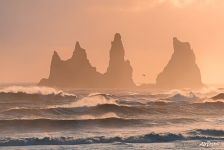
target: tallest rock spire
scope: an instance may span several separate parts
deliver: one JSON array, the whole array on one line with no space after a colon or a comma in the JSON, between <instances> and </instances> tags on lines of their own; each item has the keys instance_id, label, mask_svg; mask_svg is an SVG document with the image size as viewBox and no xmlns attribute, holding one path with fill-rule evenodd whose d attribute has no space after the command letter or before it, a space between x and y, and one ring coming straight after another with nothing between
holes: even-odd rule
<instances>
[{"instance_id":1,"label":"tallest rock spire","mask_svg":"<svg viewBox=\"0 0 224 150\"><path fill-rule=\"evenodd\" d=\"M124 60L124 56L125 54L123 45L121 39L121 35L118 33L116 33L114 37L114 41L111 42L112 47L111 45L110 55L109 68L107 69L111 69L111 67L116 67L114 68L118 67L115 65L119 65L119 63L126 61Z\"/></svg>"},{"instance_id":2,"label":"tallest rock spire","mask_svg":"<svg viewBox=\"0 0 224 150\"><path fill-rule=\"evenodd\" d=\"M131 66L129 61L124 59L125 53L125 52L121 38L121 35L118 33L116 33L114 37L114 39L111 43L110 55L109 60L109 65L107 69L107 71L104 75L104 80L105 86L113 88L119 88L117 87L127 88L131 88L135 86L135 85L132 79L132 74L133 70Z\"/></svg>"}]
</instances>

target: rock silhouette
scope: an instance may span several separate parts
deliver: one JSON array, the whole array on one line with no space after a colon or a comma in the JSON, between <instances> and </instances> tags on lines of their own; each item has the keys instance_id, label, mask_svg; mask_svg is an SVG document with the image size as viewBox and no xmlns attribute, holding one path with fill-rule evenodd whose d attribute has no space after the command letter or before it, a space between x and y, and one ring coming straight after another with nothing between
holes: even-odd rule
<instances>
[{"instance_id":1,"label":"rock silhouette","mask_svg":"<svg viewBox=\"0 0 224 150\"><path fill-rule=\"evenodd\" d=\"M114 37L114 41L111 42L111 47L110 54L109 65L107 69L107 71L104 75L104 87L117 88L117 87L124 88L130 88L135 86L135 85L132 79L132 74L133 70L128 59L126 62L124 58L125 54L125 53L123 45L121 39L121 35L118 33L116 33Z\"/></svg>"},{"instance_id":2,"label":"rock silhouette","mask_svg":"<svg viewBox=\"0 0 224 150\"><path fill-rule=\"evenodd\" d=\"M160 88L166 88L170 89L175 88L198 88L202 86L201 78L201 74L199 68L196 63L196 59L193 51L191 48L190 44L187 42L182 42L177 39L178 38L173 38L173 42L174 52L170 60L164 69L157 77L156 82L156 86Z\"/></svg>"},{"instance_id":3,"label":"rock silhouette","mask_svg":"<svg viewBox=\"0 0 224 150\"><path fill-rule=\"evenodd\" d=\"M88 88L97 87L102 76L101 74L97 72L95 67L92 67L87 57L87 55L85 49L81 48L79 42L77 42L75 48L75 49L71 58L65 61L61 60L57 52L54 52L52 58L50 70L50 74L48 79L42 79L39 84L41 85L50 86L64 87L71 88Z\"/></svg>"},{"instance_id":4,"label":"rock silhouette","mask_svg":"<svg viewBox=\"0 0 224 150\"><path fill-rule=\"evenodd\" d=\"M110 52L109 66L106 73L104 74L97 72L95 67L91 66L86 53L85 49L81 48L79 42L76 43L75 49L71 58L65 61L61 60L59 55L55 51L52 57L51 65L50 70L50 74L48 79L42 79L39 83L39 85L48 86L52 86L68 88L129 88L136 87L132 79L132 68L129 61L124 61L124 50L120 34L116 33L114 38Z\"/></svg>"}]
</instances>

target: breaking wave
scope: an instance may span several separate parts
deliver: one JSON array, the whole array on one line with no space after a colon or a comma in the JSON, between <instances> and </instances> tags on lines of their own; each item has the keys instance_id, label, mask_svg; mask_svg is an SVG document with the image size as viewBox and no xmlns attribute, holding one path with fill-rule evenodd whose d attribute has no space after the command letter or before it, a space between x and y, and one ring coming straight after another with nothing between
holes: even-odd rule
<instances>
[{"instance_id":1,"label":"breaking wave","mask_svg":"<svg viewBox=\"0 0 224 150\"><path fill-rule=\"evenodd\" d=\"M23 100L38 100L36 99L43 100L50 100L68 98L72 99L76 98L76 95L64 92L61 90L57 90L53 88L46 87L28 86L12 86L1 89L0 90L0 99L3 100L11 101L16 100L18 101Z\"/></svg>"},{"instance_id":2,"label":"breaking wave","mask_svg":"<svg viewBox=\"0 0 224 150\"><path fill-rule=\"evenodd\" d=\"M184 94L178 93L172 96L167 98L169 100L173 102L185 102L194 101L200 98L196 96L193 92L188 92L190 93Z\"/></svg>"},{"instance_id":3,"label":"breaking wave","mask_svg":"<svg viewBox=\"0 0 224 150\"><path fill-rule=\"evenodd\" d=\"M27 108L14 108L6 110L1 112L1 114L6 116L11 119L23 118L27 119L42 118L51 118L80 119L97 119L109 117L124 118L133 118L137 116L135 115L140 115L149 114L154 112L154 110L150 110L146 107L128 106L123 106L115 104L97 104L96 106L80 107L65 107L39 108L31 108L33 109Z\"/></svg>"},{"instance_id":4,"label":"breaking wave","mask_svg":"<svg viewBox=\"0 0 224 150\"><path fill-rule=\"evenodd\" d=\"M199 129L195 130L191 132L190 133L194 135L199 135L212 136L223 137L224 139L224 130L220 130L208 129L204 130L206 129Z\"/></svg>"},{"instance_id":5,"label":"breaking wave","mask_svg":"<svg viewBox=\"0 0 224 150\"><path fill-rule=\"evenodd\" d=\"M30 86L11 86L0 90L0 93L18 93L31 94L48 95L53 95L70 96L75 96L75 95L63 92L62 90L57 90L53 88L47 87Z\"/></svg>"},{"instance_id":6,"label":"breaking wave","mask_svg":"<svg viewBox=\"0 0 224 150\"><path fill-rule=\"evenodd\" d=\"M81 107L88 107L100 105L107 104L113 104L118 105L118 104L115 99L110 96L106 94L92 94L88 96L80 99L74 102L71 102L70 104L62 105L58 106L64 108Z\"/></svg>"},{"instance_id":7,"label":"breaking wave","mask_svg":"<svg viewBox=\"0 0 224 150\"><path fill-rule=\"evenodd\" d=\"M220 141L224 141L224 137L211 136L207 136L195 134L189 131L189 135L180 134L176 133L151 133L143 135L139 135L126 137L117 136L111 137L102 136L90 137L83 138L65 137L56 137L28 138L21 138L17 139L13 138L8 138L0 139L0 146L18 146L39 145L72 145L89 144L110 143L156 143L165 142L184 141L193 140L202 141L209 140ZM210 130L204 130L200 129L195 131L210 132ZM223 132L223 130L215 130L212 132Z\"/></svg>"},{"instance_id":8,"label":"breaking wave","mask_svg":"<svg viewBox=\"0 0 224 150\"><path fill-rule=\"evenodd\" d=\"M223 111L224 103L219 101L215 102L206 102L187 104L178 103L154 102L150 102L145 105L127 105L118 103L115 99L110 98L108 99L102 96L93 96L88 97L84 97L83 99L73 101L66 104L57 105L43 106L43 108L38 108L16 107L11 108L1 111L2 117L0 115L0 119L4 119L4 116L9 117L12 119L23 118L27 119L40 118L54 118L77 119L95 119L106 118L102 116L112 117L131 118L142 117L146 118L158 114L171 114L175 113L182 114L203 114L205 113L210 114L219 112ZM213 112L203 111L207 109L215 110ZM114 114L108 116L107 114Z\"/></svg>"},{"instance_id":9,"label":"breaking wave","mask_svg":"<svg viewBox=\"0 0 224 150\"><path fill-rule=\"evenodd\" d=\"M224 93L220 93L215 96L210 99L217 100L223 100L224 102Z\"/></svg>"}]
</instances>

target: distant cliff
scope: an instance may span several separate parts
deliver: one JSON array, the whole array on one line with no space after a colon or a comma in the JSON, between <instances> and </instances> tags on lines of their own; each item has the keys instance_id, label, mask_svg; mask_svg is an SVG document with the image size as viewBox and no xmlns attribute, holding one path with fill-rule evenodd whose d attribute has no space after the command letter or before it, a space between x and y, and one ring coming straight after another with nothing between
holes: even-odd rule
<instances>
[{"instance_id":1,"label":"distant cliff","mask_svg":"<svg viewBox=\"0 0 224 150\"><path fill-rule=\"evenodd\" d=\"M196 63L196 60L195 55L189 43L180 41L176 38L174 38L173 41L174 52L170 60L164 69L158 76L156 80L156 86L160 88L169 88L167 89L176 88L198 88L202 86L201 75L199 68Z\"/></svg>"},{"instance_id":2,"label":"distant cliff","mask_svg":"<svg viewBox=\"0 0 224 150\"><path fill-rule=\"evenodd\" d=\"M55 51L52 57L50 70L50 74L48 79L42 79L39 83L39 85L50 86L62 87L67 88L131 88L136 87L132 79L132 68L129 61L124 61L124 50L120 34L116 33L114 38L110 52L109 66L106 73L102 74L96 71L96 68L91 65L87 57L85 49L81 48L79 43L77 41L73 55L70 59L66 60L61 60L59 55Z\"/></svg>"}]
</instances>

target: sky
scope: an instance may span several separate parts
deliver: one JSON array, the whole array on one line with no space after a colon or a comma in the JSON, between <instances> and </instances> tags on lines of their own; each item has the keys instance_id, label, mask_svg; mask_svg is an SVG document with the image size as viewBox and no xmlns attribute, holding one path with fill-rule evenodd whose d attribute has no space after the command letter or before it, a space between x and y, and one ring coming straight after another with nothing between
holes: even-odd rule
<instances>
[{"instance_id":1,"label":"sky","mask_svg":"<svg viewBox=\"0 0 224 150\"><path fill-rule=\"evenodd\" d=\"M109 52L114 34L118 32L121 34L126 54L126 59L129 59L134 70L133 78L137 84L146 83L154 83L157 75L161 72L169 60L173 52L172 38L177 36L179 40L190 42L191 46L195 53L197 63L200 68L203 82L210 84L224 83L224 1L222 0L37 0L0 0L0 83L13 82L37 82L44 77L48 77L51 59L54 50L57 50L62 59L67 59L71 57L77 40L87 52L90 61L97 69L101 73L105 72L108 65Z\"/></svg>"}]
</instances>

